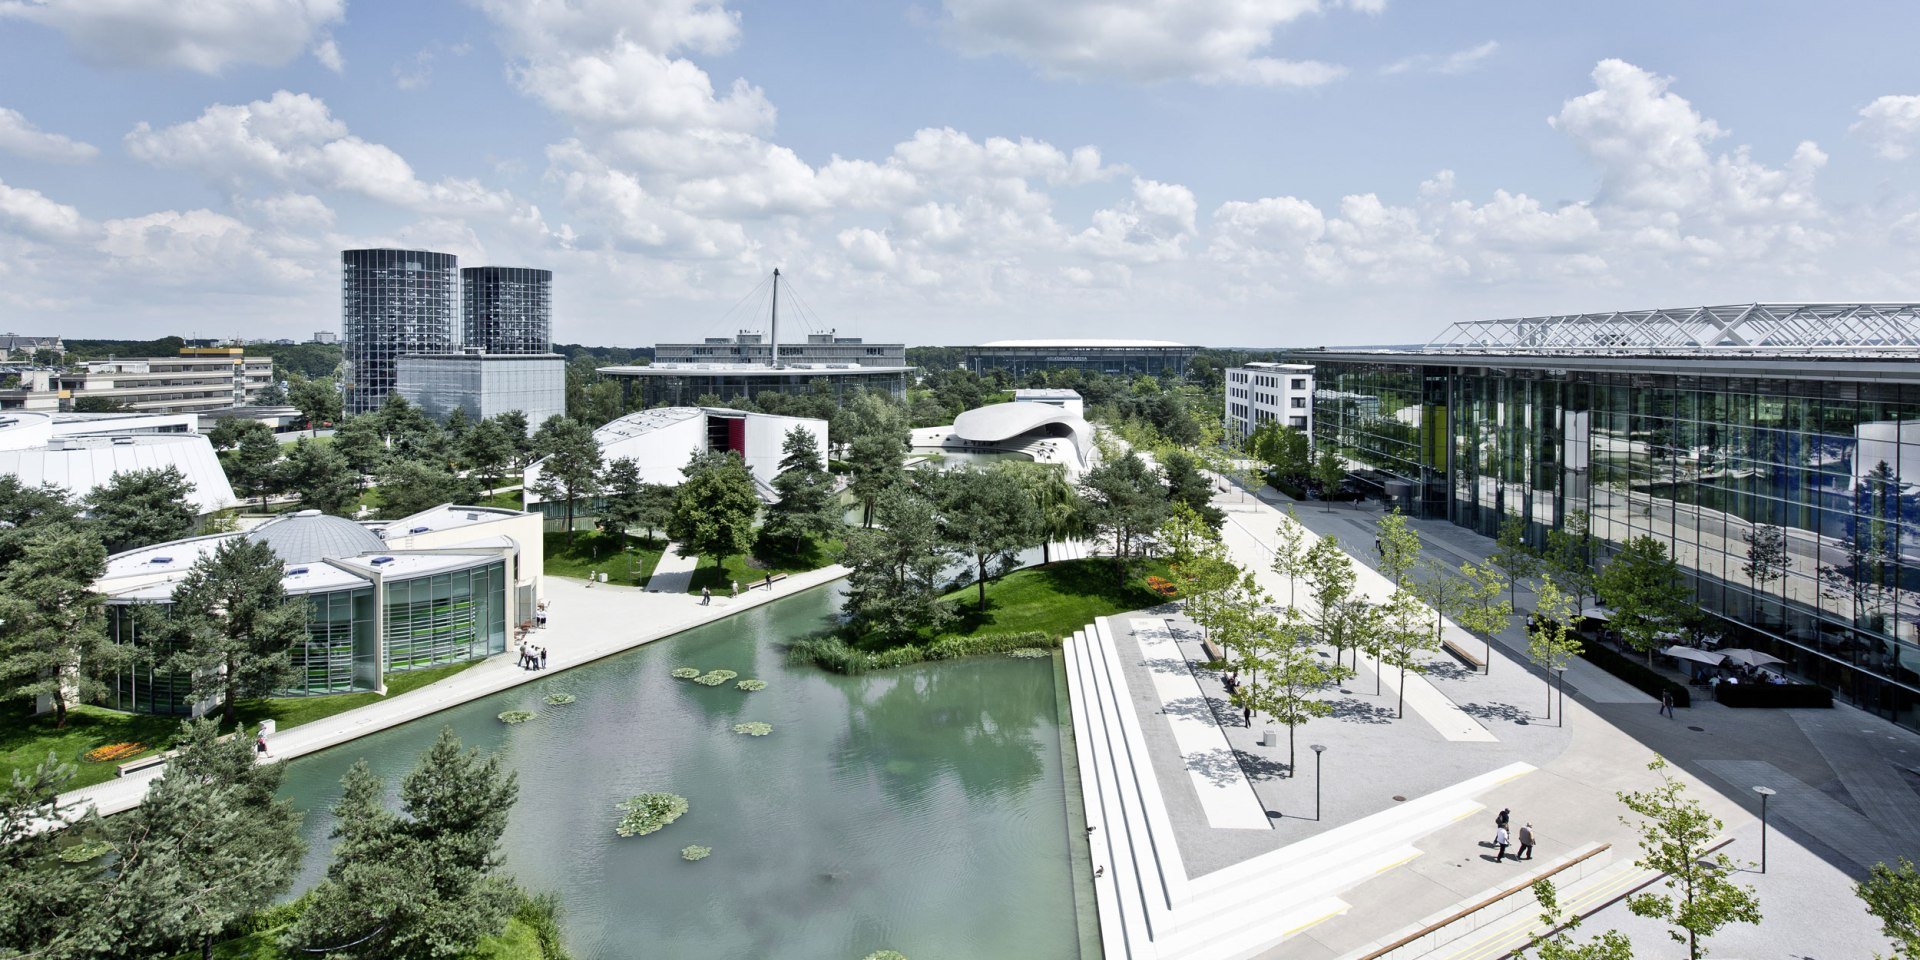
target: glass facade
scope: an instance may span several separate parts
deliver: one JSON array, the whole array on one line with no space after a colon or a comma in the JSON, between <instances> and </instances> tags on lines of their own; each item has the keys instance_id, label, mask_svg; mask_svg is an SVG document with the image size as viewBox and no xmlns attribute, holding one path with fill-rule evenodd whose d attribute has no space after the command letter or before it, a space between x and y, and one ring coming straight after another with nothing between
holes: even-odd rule
<instances>
[{"instance_id":1,"label":"glass facade","mask_svg":"<svg viewBox=\"0 0 1920 960\"><path fill-rule=\"evenodd\" d=\"M291 651L295 677L287 695L304 695L376 690L379 685L374 592L371 587L308 594L307 638Z\"/></svg>"},{"instance_id":2,"label":"glass facade","mask_svg":"<svg viewBox=\"0 0 1920 960\"><path fill-rule=\"evenodd\" d=\"M1790 377L1767 375L1767 363L1670 360L1607 365L1556 357L1563 367L1448 356L1370 360L1301 358L1318 362L1314 436L1362 467L1355 475L1384 489L1412 490L1403 505L1421 516L1444 518L1492 537L1505 517L1523 517L1536 540L1573 511L1586 511L1603 555L1638 536L1662 541L1687 574L1701 609L1716 617L1730 644L1755 647L1786 659L1790 670L1904 726L1920 726L1920 377L1905 363L1833 360Z\"/></svg>"},{"instance_id":3,"label":"glass facade","mask_svg":"<svg viewBox=\"0 0 1920 960\"><path fill-rule=\"evenodd\" d=\"M417 250L367 249L342 251L342 312L346 374L343 389L345 413L350 416L378 409L395 386L397 358L411 354L447 353L454 345L459 304L457 259L454 255Z\"/></svg>"},{"instance_id":4,"label":"glass facade","mask_svg":"<svg viewBox=\"0 0 1920 960\"><path fill-rule=\"evenodd\" d=\"M861 391L884 392L896 398L905 397L906 369L766 370L740 370L687 368L671 369L657 365L650 367L619 367L601 368L602 375L622 379L631 406L631 392L637 388L641 395L639 407L696 405L702 398L713 397L723 402L744 397L753 398L770 393L801 395L823 391L842 404Z\"/></svg>"},{"instance_id":5,"label":"glass facade","mask_svg":"<svg viewBox=\"0 0 1920 960\"><path fill-rule=\"evenodd\" d=\"M964 364L973 373L984 375L996 370L1005 370L1017 379L1033 371L1069 369L1123 376L1184 376L1186 364L1199 348L1185 345L1094 345L1067 343L1055 344L1035 343L1006 345L990 344L967 348Z\"/></svg>"},{"instance_id":6,"label":"glass facade","mask_svg":"<svg viewBox=\"0 0 1920 960\"><path fill-rule=\"evenodd\" d=\"M536 428L550 417L565 414L565 359L557 355L529 355L457 354L438 356L410 356L398 360L395 391L431 416L442 420L455 409L462 409L471 420L487 419L515 409L526 414L530 428Z\"/></svg>"},{"instance_id":7,"label":"glass facade","mask_svg":"<svg viewBox=\"0 0 1920 960\"><path fill-rule=\"evenodd\" d=\"M404 671L476 659L506 651L507 634L505 590L508 582L505 562L498 560L482 566L407 580L390 580L385 584L384 617L387 671Z\"/></svg>"},{"instance_id":8,"label":"glass facade","mask_svg":"<svg viewBox=\"0 0 1920 960\"><path fill-rule=\"evenodd\" d=\"M172 651L172 641L167 632L167 614L172 604L109 603L106 608L108 637L113 642L133 645L139 652L133 663L114 673L108 682L107 706L124 711L168 715L190 715L192 707L191 683L189 674L162 669L158 666Z\"/></svg>"},{"instance_id":9,"label":"glass facade","mask_svg":"<svg viewBox=\"0 0 1920 960\"><path fill-rule=\"evenodd\" d=\"M460 271L464 311L463 328L464 346L498 354L546 354L551 352L552 272L544 269L488 266L465 268Z\"/></svg>"}]
</instances>

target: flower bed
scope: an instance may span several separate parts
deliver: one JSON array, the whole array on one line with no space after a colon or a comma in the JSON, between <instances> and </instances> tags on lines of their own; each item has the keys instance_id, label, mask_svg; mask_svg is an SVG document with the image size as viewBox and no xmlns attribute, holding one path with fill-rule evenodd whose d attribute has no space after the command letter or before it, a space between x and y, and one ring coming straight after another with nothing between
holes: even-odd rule
<instances>
[{"instance_id":1,"label":"flower bed","mask_svg":"<svg viewBox=\"0 0 1920 960\"><path fill-rule=\"evenodd\" d=\"M146 750L146 745L138 742L126 742L106 745L92 749L83 754L83 759L89 762L104 763L125 760Z\"/></svg>"}]
</instances>

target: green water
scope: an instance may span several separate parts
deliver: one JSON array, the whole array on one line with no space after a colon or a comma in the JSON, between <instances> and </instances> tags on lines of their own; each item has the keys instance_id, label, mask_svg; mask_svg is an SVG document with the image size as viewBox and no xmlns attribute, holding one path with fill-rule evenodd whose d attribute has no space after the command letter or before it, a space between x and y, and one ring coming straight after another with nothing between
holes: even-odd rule
<instances>
[{"instance_id":1,"label":"green water","mask_svg":"<svg viewBox=\"0 0 1920 960\"><path fill-rule=\"evenodd\" d=\"M829 625L841 599L837 587L822 588L291 763L284 792L308 812L304 889L323 872L339 777L360 757L395 784L445 725L471 746L500 753L519 775L520 797L504 840L508 870L529 888L560 893L568 945L578 960L757 958L856 960L879 948L898 949L913 960L1043 960L1081 957L1077 931L1088 908L1086 882L1069 864L1086 853L1069 821L1054 661L982 658L853 678L787 665L777 643ZM616 801L653 789L689 798L690 813L654 835L625 839L615 836ZM705 687L668 676L680 665L732 669L770 684L761 692ZM732 733L731 725L752 719L773 724L773 734L757 738ZM494 718L508 708L535 710L538 719L510 728ZM678 852L689 843L714 848L710 859L685 863ZM573 693L576 704L549 707L540 698L553 690Z\"/></svg>"}]
</instances>

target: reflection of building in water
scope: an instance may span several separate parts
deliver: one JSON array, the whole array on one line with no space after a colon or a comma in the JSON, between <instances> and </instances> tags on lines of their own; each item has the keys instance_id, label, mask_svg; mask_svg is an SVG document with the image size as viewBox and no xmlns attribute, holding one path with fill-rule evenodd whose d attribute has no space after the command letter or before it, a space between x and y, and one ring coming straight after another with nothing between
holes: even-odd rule
<instances>
[{"instance_id":1,"label":"reflection of building in water","mask_svg":"<svg viewBox=\"0 0 1920 960\"><path fill-rule=\"evenodd\" d=\"M1587 513L1604 553L1637 536L1652 536L1667 546L1688 573L1700 607L1715 619L1714 627L1787 659L1796 672L1905 725L1920 726L1920 360L1920 304L1758 304L1730 307L1459 323L1422 350L1301 350L1286 359L1316 365L1314 434L1358 466L1361 481L1410 490L1405 508L1493 535L1506 516L1525 517L1536 540L1576 511ZM1771 538L1777 528L1785 553L1775 562L1749 544Z\"/></svg>"}]
</instances>

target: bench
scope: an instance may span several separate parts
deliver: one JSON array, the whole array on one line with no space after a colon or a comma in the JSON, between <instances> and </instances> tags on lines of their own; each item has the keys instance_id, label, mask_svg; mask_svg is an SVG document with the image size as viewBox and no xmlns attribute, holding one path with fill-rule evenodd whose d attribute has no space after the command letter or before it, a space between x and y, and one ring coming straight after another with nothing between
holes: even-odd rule
<instances>
[{"instance_id":1,"label":"bench","mask_svg":"<svg viewBox=\"0 0 1920 960\"><path fill-rule=\"evenodd\" d=\"M1442 647L1452 655L1474 668L1484 670L1488 663L1480 651L1470 650L1452 638L1442 638Z\"/></svg>"},{"instance_id":2,"label":"bench","mask_svg":"<svg viewBox=\"0 0 1920 960\"><path fill-rule=\"evenodd\" d=\"M783 573L779 573L771 575L763 580L763 584L769 589L776 583L783 581L789 577L789 574Z\"/></svg>"},{"instance_id":3,"label":"bench","mask_svg":"<svg viewBox=\"0 0 1920 960\"><path fill-rule=\"evenodd\" d=\"M1226 657L1224 650L1212 639L1202 639L1201 646L1207 662L1217 662L1224 661Z\"/></svg>"},{"instance_id":4,"label":"bench","mask_svg":"<svg viewBox=\"0 0 1920 960\"><path fill-rule=\"evenodd\" d=\"M176 749L154 754L119 764L116 770L116 777L123 777L129 774L165 764L178 754L180 750ZM236 733L228 733L217 738L217 742L223 742L233 738Z\"/></svg>"}]
</instances>

